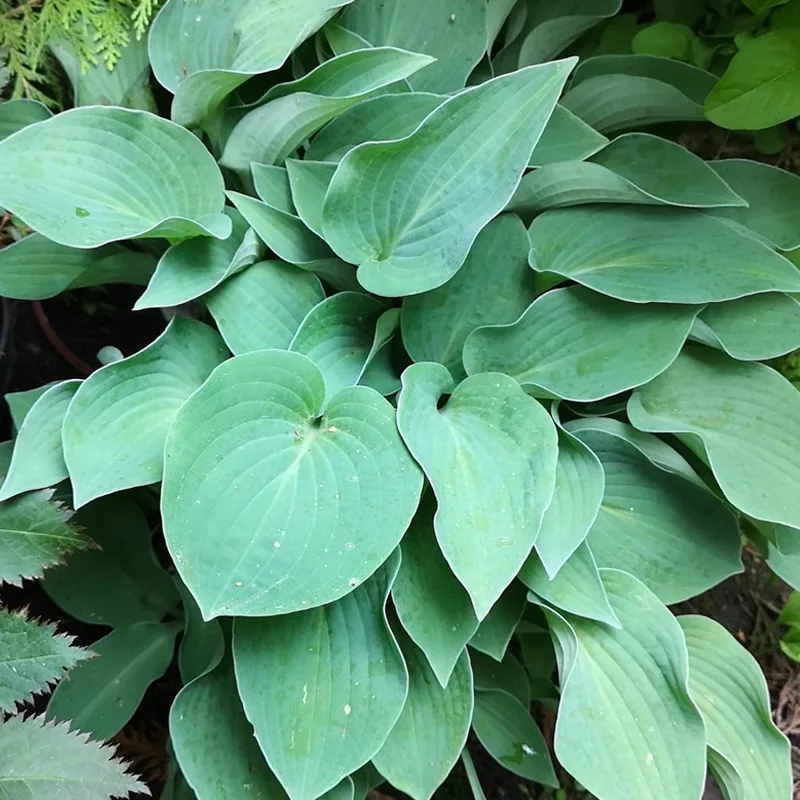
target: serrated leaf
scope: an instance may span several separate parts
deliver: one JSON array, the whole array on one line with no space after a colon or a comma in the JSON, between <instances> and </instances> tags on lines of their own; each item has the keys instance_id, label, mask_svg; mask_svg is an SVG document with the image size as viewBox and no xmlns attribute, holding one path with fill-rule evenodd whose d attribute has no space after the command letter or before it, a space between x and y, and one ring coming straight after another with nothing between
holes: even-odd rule
<instances>
[{"instance_id":1,"label":"serrated leaf","mask_svg":"<svg viewBox=\"0 0 800 800\"><path fill-rule=\"evenodd\" d=\"M513 380L501 374L485 374L469 377L455 388L447 368L433 363L421 363L410 367L403 373L403 387L398 402L398 426L415 459L421 464L437 496L438 510L434 523L439 546L458 579L468 591L479 620L483 619L514 577L535 542L544 512L552 499L557 451L557 437L552 421L536 400L527 396ZM447 392L451 396L441 411L436 405Z\"/></svg>"},{"instance_id":2,"label":"serrated leaf","mask_svg":"<svg viewBox=\"0 0 800 800\"><path fill-rule=\"evenodd\" d=\"M127 628L115 630L90 646L95 656L72 668L67 679L59 684L48 702L46 718L70 723L73 727L98 739L109 739L121 730L135 713L149 685L164 674L172 661L175 639L180 630L178 623L164 624L142 622Z\"/></svg>"},{"instance_id":3,"label":"serrated leaf","mask_svg":"<svg viewBox=\"0 0 800 800\"><path fill-rule=\"evenodd\" d=\"M88 651L73 646L73 638L58 633L55 625L28 619L24 613L18 612L0 611L0 712L12 712L16 710L15 704L30 700L33 694L46 691L70 669L91 655Z\"/></svg>"},{"instance_id":4,"label":"serrated leaf","mask_svg":"<svg viewBox=\"0 0 800 800\"><path fill-rule=\"evenodd\" d=\"M796 446L796 438L800 433L800 395L792 384L775 371L761 364L736 361L717 351L704 348L693 348L684 352L664 374L646 386L635 391L628 403L628 414L632 424L644 431L686 434L699 443L725 497L739 510L757 519L800 528L800 511L796 502L796 488L800 479L800 452Z\"/></svg>"},{"instance_id":5,"label":"serrated leaf","mask_svg":"<svg viewBox=\"0 0 800 800\"><path fill-rule=\"evenodd\" d=\"M291 614L259 619L237 619L234 624L233 648L237 682L245 711L269 764L293 800L313 800L367 762L381 748L400 714L408 694L408 674L404 659L386 620L386 602L399 565L399 555L394 555L367 581L333 604ZM263 681L264 673L272 676L271 681ZM273 720L284 720L279 728Z\"/></svg>"},{"instance_id":6,"label":"serrated leaf","mask_svg":"<svg viewBox=\"0 0 800 800\"><path fill-rule=\"evenodd\" d=\"M413 134L397 142L366 143L349 152L340 163L328 189L323 209L323 229L326 240L342 259L359 265L359 280L368 291L386 296L413 294L435 288L446 282L462 265L478 232L504 207L516 187L574 61L566 60L521 70L457 94L433 111ZM399 191L387 193L384 201L375 206L370 193L360 192L357 187L389 182L400 187ZM450 165L447 171L440 170L444 161Z\"/></svg>"},{"instance_id":7,"label":"serrated leaf","mask_svg":"<svg viewBox=\"0 0 800 800\"><path fill-rule=\"evenodd\" d=\"M422 479L395 428L395 409L374 390L352 386L335 395L320 419L326 389L320 370L301 354L271 350L240 355L220 366L181 409L168 437L162 503L165 537L181 576L207 619L223 614L258 616L284 613L328 603L346 594L373 572L397 546L418 505ZM210 428L206 421L221 420Z\"/></svg>"},{"instance_id":8,"label":"serrated leaf","mask_svg":"<svg viewBox=\"0 0 800 800\"><path fill-rule=\"evenodd\" d=\"M318 278L312 273L277 260L258 262L229 278L203 299L229 349L236 355L252 351L274 348L287 349L307 314L326 297Z\"/></svg>"},{"instance_id":9,"label":"serrated leaf","mask_svg":"<svg viewBox=\"0 0 800 800\"><path fill-rule=\"evenodd\" d=\"M77 248L94 248L114 241L145 236L158 237L179 237L207 235L225 239L230 233L230 221L221 214L224 202L222 175L213 158L199 139L183 128L149 113L118 108L89 106L71 110L27 127L0 143L0 204L53 242ZM65 148L69 150L70 159L64 159Z\"/></svg>"},{"instance_id":10,"label":"serrated leaf","mask_svg":"<svg viewBox=\"0 0 800 800\"><path fill-rule=\"evenodd\" d=\"M705 733L702 719L689 694L686 647L680 625L656 597L632 576L615 570L602 570L603 581L612 607L621 624L621 629L576 617L566 619L550 609L545 610L558 653L561 698L555 732L555 753L562 765L587 791L606 800L646 797L656 800L698 800L705 782Z\"/></svg>"},{"instance_id":11,"label":"serrated leaf","mask_svg":"<svg viewBox=\"0 0 800 800\"><path fill-rule=\"evenodd\" d=\"M183 403L228 355L220 336L207 325L176 315L162 335L138 353L99 369L80 385L67 411L63 428L64 456L73 488L75 506L79 507L96 498L124 489L158 482L162 476L164 443L173 419Z\"/></svg>"},{"instance_id":12,"label":"serrated leaf","mask_svg":"<svg viewBox=\"0 0 800 800\"><path fill-rule=\"evenodd\" d=\"M529 230L532 244L531 265L539 272L554 272L607 295L634 302L702 303L717 302L772 291L800 291L800 271L790 262L760 242L722 222L694 211L672 208L591 207L548 211L536 217Z\"/></svg>"},{"instance_id":13,"label":"serrated leaf","mask_svg":"<svg viewBox=\"0 0 800 800\"><path fill-rule=\"evenodd\" d=\"M336 169L336 163L320 162L312 161L308 159L303 160L287 159L286 164L291 190L291 196L298 215L306 225L310 229L319 236L323 237L322 226L322 211L325 194Z\"/></svg>"},{"instance_id":14,"label":"serrated leaf","mask_svg":"<svg viewBox=\"0 0 800 800\"><path fill-rule=\"evenodd\" d=\"M492 221L478 234L462 267L446 284L431 291L405 298L402 305L401 326L405 348L414 361L435 361L445 366L457 381L466 376L462 360L462 350L469 334L481 325L510 323L518 318L536 296L535 276L527 266L527 255L530 245L525 228L516 216L505 214Z\"/></svg>"},{"instance_id":15,"label":"serrated leaf","mask_svg":"<svg viewBox=\"0 0 800 800\"><path fill-rule=\"evenodd\" d=\"M178 665L182 681L186 684L216 668L224 656L226 648L223 630L218 620L204 621L199 608L188 590L178 576L174 576L176 587L180 595L183 608L184 628L178 652Z\"/></svg>"},{"instance_id":16,"label":"serrated leaf","mask_svg":"<svg viewBox=\"0 0 800 800\"><path fill-rule=\"evenodd\" d=\"M52 112L43 104L37 101L24 98L18 98L0 103L0 141L31 124L46 120L52 116Z\"/></svg>"},{"instance_id":17,"label":"serrated leaf","mask_svg":"<svg viewBox=\"0 0 800 800\"><path fill-rule=\"evenodd\" d=\"M135 792L148 792L147 787L134 776L124 771L126 763L116 760L114 748L91 740L83 732L71 732L67 724L46 723L43 717L24 718L14 716L0 726L0 780L4 785L4 794L9 798L57 797L61 800L107 800L110 796L124 798Z\"/></svg>"},{"instance_id":18,"label":"serrated leaf","mask_svg":"<svg viewBox=\"0 0 800 800\"><path fill-rule=\"evenodd\" d=\"M609 139L593 129L577 116L559 103L555 108L529 160L529 167L540 167L547 164L564 161L581 161L602 149L609 143Z\"/></svg>"},{"instance_id":19,"label":"serrated leaf","mask_svg":"<svg viewBox=\"0 0 800 800\"><path fill-rule=\"evenodd\" d=\"M513 581L506 589L480 624L469 642L470 647L489 656L498 662L502 661L505 655L512 636L525 611L526 605L526 592L524 586L517 581Z\"/></svg>"}]
</instances>

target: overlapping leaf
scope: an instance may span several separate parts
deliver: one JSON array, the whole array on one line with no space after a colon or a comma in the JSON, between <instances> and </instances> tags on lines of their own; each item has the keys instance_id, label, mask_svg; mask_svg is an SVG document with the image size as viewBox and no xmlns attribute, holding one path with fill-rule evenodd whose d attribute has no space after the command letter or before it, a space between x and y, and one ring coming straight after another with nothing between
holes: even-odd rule
<instances>
[{"instance_id":1,"label":"overlapping leaf","mask_svg":"<svg viewBox=\"0 0 800 800\"><path fill-rule=\"evenodd\" d=\"M564 161L581 161L597 152L608 144L609 140L560 104L557 104L530 158L529 166L538 167L552 163Z\"/></svg>"},{"instance_id":2,"label":"overlapping leaf","mask_svg":"<svg viewBox=\"0 0 800 800\"><path fill-rule=\"evenodd\" d=\"M20 98L0 103L0 140L4 139L14 133L28 125L48 119L53 115L45 105L37 101L24 98Z\"/></svg>"},{"instance_id":3,"label":"overlapping leaf","mask_svg":"<svg viewBox=\"0 0 800 800\"><path fill-rule=\"evenodd\" d=\"M513 581L506 589L481 622L469 642L470 647L489 656L498 662L502 661L505 656L512 637L526 609L526 592L524 587L519 581Z\"/></svg>"},{"instance_id":4,"label":"overlapping leaf","mask_svg":"<svg viewBox=\"0 0 800 800\"><path fill-rule=\"evenodd\" d=\"M286 164L291 190L291 197L298 215L313 232L322 238L322 210L326 191L336 169L336 163L289 159Z\"/></svg>"}]
</instances>

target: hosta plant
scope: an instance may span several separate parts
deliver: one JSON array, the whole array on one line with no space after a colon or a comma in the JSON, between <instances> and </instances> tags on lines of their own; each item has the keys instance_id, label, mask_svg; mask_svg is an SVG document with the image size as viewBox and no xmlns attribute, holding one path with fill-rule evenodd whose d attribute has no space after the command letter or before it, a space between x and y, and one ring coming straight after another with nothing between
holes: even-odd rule
<instances>
[{"instance_id":1,"label":"hosta plant","mask_svg":"<svg viewBox=\"0 0 800 800\"><path fill-rule=\"evenodd\" d=\"M515 51L520 12L511 2L360 0L332 8L329 0L167 0L149 32L148 63L172 102L162 117L135 106L123 76L104 90L114 106L82 105L53 117L28 105L1 105L0 202L26 236L0 252L0 293L35 301L78 287L115 282L146 284L135 309L180 307L162 334L144 349L78 378L7 396L17 435L5 445L0 507L0 579L14 584L33 577L72 618L111 629L86 652L47 624L17 612L0 612L0 707L7 712L60 679L41 719L14 715L0 727L0 776L6 797L91 798L123 795L139 785L99 744L126 726L148 686L166 672L175 651L183 685L168 715L172 768L164 797L358 799L380 783L428 800L462 759L476 798L483 792L466 745L471 730L490 756L519 776L555 789L568 774L600 800L699 800L709 768L729 799L790 800L790 744L771 722L767 685L751 655L716 621L669 610L740 571L743 535L789 583L800 579L800 394L771 364L800 346L800 274L789 252L800 246L800 178L763 164L740 160L704 161L667 139L635 130L700 107L711 75L649 55L612 87L596 60L552 59L606 12L578 18L572 4L524 23L526 47ZM643 107L641 91L667 86Z\"/></svg>"}]
</instances>

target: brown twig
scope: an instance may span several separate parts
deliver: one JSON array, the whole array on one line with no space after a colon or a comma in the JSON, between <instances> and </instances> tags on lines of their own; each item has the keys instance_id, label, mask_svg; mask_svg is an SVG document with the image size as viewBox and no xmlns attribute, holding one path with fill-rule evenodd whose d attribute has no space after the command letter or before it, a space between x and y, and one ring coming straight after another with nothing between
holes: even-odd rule
<instances>
[{"instance_id":1,"label":"brown twig","mask_svg":"<svg viewBox=\"0 0 800 800\"><path fill-rule=\"evenodd\" d=\"M0 20L7 19L22 15L24 13L29 10L33 10L42 5L46 0L26 0L28 1L21 4L10 9L6 12L0 15Z\"/></svg>"},{"instance_id":2,"label":"brown twig","mask_svg":"<svg viewBox=\"0 0 800 800\"><path fill-rule=\"evenodd\" d=\"M91 375L94 369L82 360L70 350L68 346L62 341L52 326L40 302L33 300L32 305L35 316L43 334L52 346L64 360L68 362L72 367L80 373L85 376Z\"/></svg>"}]
</instances>

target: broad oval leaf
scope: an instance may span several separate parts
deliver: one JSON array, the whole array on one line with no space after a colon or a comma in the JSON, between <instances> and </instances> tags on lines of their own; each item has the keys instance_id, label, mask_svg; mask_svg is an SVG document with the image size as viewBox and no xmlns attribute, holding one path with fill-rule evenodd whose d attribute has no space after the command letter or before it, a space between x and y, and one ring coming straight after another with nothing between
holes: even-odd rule
<instances>
[{"instance_id":1,"label":"broad oval leaf","mask_svg":"<svg viewBox=\"0 0 800 800\"><path fill-rule=\"evenodd\" d=\"M95 248L113 241L145 236L178 237L209 235L224 239L231 233L230 220L221 213L224 205L223 182L218 166L202 142L184 128L149 113L118 108L89 106L63 112L43 122L32 124L0 143L0 204L48 239L75 248Z\"/></svg>"},{"instance_id":2,"label":"broad oval leaf","mask_svg":"<svg viewBox=\"0 0 800 800\"><path fill-rule=\"evenodd\" d=\"M607 295L634 302L700 303L717 302L772 291L800 291L800 271L790 262L760 242L720 221L691 210L660 208L591 207L548 211L538 216L529 229L532 244L531 265L539 272L554 272Z\"/></svg>"},{"instance_id":3,"label":"broad oval leaf","mask_svg":"<svg viewBox=\"0 0 800 800\"><path fill-rule=\"evenodd\" d=\"M202 323L176 316L161 336L138 353L99 369L81 384L68 408L63 427L64 457L73 487L75 507L79 507L98 497L124 489L158 482L162 476L164 443L171 424L182 404L227 356L227 351L218 333Z\"/></svg>"},{"instance_id":4,"label":"broad oval leaf","mask_svg":"<svg viewBox=\"0 0 800 800\"><path fill-rule=\"evenodd\" d=\"M529 160L529 167L540 167L546 164L564 161L581 161L599 151L609 143L608 138L596 131L577 116L559 103L555 108Z\"/></svg>"},{"instance_id":5,"label":"broad oval leaf","mask_svg":"<svg viewBox=\"0 0 800 800\"><path fill-rule=\"evenodd\" d=\"M46 120L52 116L52 112L41 102L25 98L18 98L0 103L0 140L4 139L21 129L31 124Z\"/></svg>"},{"instance_id":6,"label":"broad oval leaf","mask_svg":"<svg viewBox=\"0 0 800 800\"><path fill-rule=\"evenodd\" d=\"M292 215L297 214L292 197L288 172L285 166L280 166L269 164L252 163L250 169L256 194L264 203Z\"/></svg>"},{"instance_id":7,"label":"broad oval leaf","mask_svg":"<svg viewBox=\"0 0 800 800\"><path fill-rule=\"evenodd\" d=\"M367 581L336 602L307 611L261 619L237 619L234 624L233 648L237 682L246 715L255 728L255 736L270 766L293 800L313 800L371 759L382 746L402 711L408 692L408 674L404 659L386 620L386 602L399 565L399 555L394 555Z\"/></svg>"},{"instance_id":8,"label":"broad oval leaf","mask_svg":"<svg viewBox=\"0 0 800 800\"><path fill-rule=\"evenodd\" d=\"M397 142L366 143L349 152L340 163L328 189L323 208L323 230L327 241L342 259L359 265L359 281L371 292L389 297L419 293L444 284L462 265L478 232L504 207L516 187L574 61L566 60L524 69L457 94L433 111L413 134ZM387 185L398 186L374 201L371 193L358 190L361 185Z\"/></svg>"},{"instance_id":9,"label":"broad oval leaf","mask_svg":"<svg viewBox=\"0 0 800 800\"><path fill-rule=\"evenodd\" d=\"M536 400L526 395L514 380L498 373L472 376L455 387L447 368L431 362L411 366L403 373L403 387L398 402L398 426L415 459L422 465L436 493L438 508L434 523L440 549L456 575L468 592L479 619L483 619L511 581L532 548L553 493L557 452L557 436L551 418ZM452 393L443 409L436 407L442 395Z\"/></svg>"},{"instance_id":10,"label":"broad oval leaf","mask_svg":"<svg viewBox=\"0 0 800 800\"><path fill-rule=\"evenodd\" d=\"M320 418L326 390L321 371L301 353L269 350L240 355L217 368L208 380L182 407L168 437L162 504L165 537L179 572L207 619L220 615L266 616L317 606L344 596L373 572L397 546L418 505L422 480L395 427L395 409L373 389L352 386L335 395Z\"/></svg>"},{"instance_id":11,"label":"broad oval leaf","mask_svg":"<svg viewBox=\"0 0 800 800\"><path fill-rule=\"evenodd\" d=\"M313 232L322 238L322 211L325 195L336 168L336 163L318 162L307 159L303 160L287 159L286 164L291 191L292 200L298 215Z\"/></svg>"}]
</instances>

